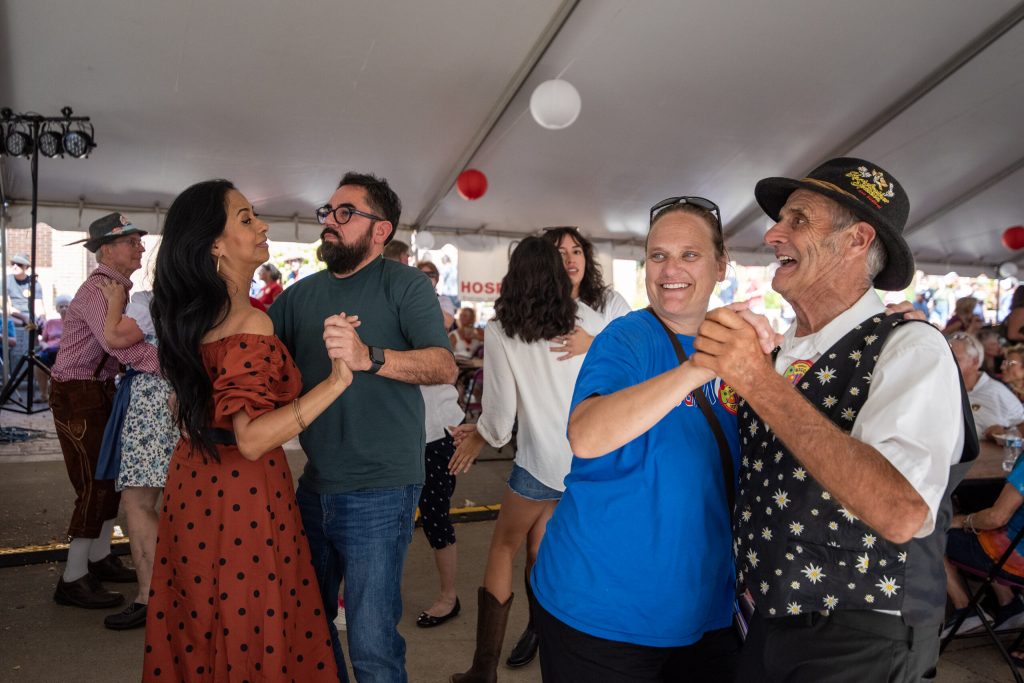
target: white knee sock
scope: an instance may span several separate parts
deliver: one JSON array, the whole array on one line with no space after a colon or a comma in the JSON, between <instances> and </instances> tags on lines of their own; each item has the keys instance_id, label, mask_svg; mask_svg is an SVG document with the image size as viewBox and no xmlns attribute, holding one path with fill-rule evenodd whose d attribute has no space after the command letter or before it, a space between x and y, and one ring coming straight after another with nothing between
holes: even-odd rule
<instances>
[{"instance_id":1,"label":"white knee sock","mask_svg":"<svg viewBox=\"0 0 1024 683\"><path fill-rule=\"evenodd\" d=\"M80 578L86 574L88 570L87 564L90 547L94 539L84 538L73 538L70 542L65 570L63 576L64 582L71 582Z\"/></svg>"},{"instance_id":2,"label":"white knee sock","mask_svg":"<svg viewBox=\"0 0 1024 683\"><path fill-rule=\"evenodd\" d=\"M89 561L94 562L100 561L109 555L111 551L111 537L116 518L104 521L98 538L92 540L88 553L88 557Z\"/></svg>"}]
</instances>

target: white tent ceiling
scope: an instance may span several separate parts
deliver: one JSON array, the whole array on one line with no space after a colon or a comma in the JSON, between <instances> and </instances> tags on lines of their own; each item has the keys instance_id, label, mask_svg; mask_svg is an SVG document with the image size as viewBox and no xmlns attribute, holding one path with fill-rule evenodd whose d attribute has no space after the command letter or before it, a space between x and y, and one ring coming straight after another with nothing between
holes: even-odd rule
<instances>
[{"instance_id":1,"label":"white tent ceiling","mask_svg":"<svg viewBox=\"0 0 1024 683\"><path fill-rule=\"evenodd\" d=\"M1018 259L999 242L1002 229L1024 222L1024 3L1007 0L859 0L856 4L815 0L578 0L434 0L280 3L263 0L93 0L8 0L0 5L0 106L55 115L64 104L93 119L99 146L88 160L40 159L40 218L56 227L78 229L105 207L123 208L137 222L152 221L187 184L210 177L229 177L274 223L276 238L314 240L318 231L308 218L349 168L386 175L404 201L403 224L437 230L527 233L546 225L577 224L595 238L627 241L642 237L651 203L676 194L703 194L722 205L729 243L740 260L756 259L767 220L753 202L752 187L762 176L802 174L824 159L841 153L866 157L888 169L906 188L912 205L907 234L919 261L962 269ZM528 111L529 94L544 79L569 79L583 96L582 115L569 129L551 132L536 125ZM6 157L3 174L15 224L28 225L29 164ZM451 187L465 166L485 171L491 187L480 201L464 202Z\"/></svg>"}]
</instances>

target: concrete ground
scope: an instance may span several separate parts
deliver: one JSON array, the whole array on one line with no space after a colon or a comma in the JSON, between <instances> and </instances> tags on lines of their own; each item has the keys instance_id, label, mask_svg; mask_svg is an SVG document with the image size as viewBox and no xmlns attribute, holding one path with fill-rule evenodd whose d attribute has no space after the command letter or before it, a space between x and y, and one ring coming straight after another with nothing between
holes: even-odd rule
<instances>
[{"instance_id":1,"label":"concrete ground","mask_svg":"<svg viewBox=\"0 0 1024 683\"><path fill-rule=\"evenodd\" d=\"M90 611L58 606L52 600L52 593L63 564L48 562L0 569L0 682L83 683L139 680L141 675L143 631L113 632L102 627L102 617L115 610ZM0 443L0 564L29 548L44 550L62 541L73 497L48 411L30 416L3 410L0 414L0 436L9 427L36 429L41 438L14 443ZM493 521L458 523L459 564L458 586L463 612L453 620L432 630L415 627L416 615L433 601L437 588L432 552L421 532L417 531L407 557L403 593L405 612L400 629L407 642L409 680L418 683L439 683L470 665L475 631L476 589L482 578ZM941 659L938 680L942 683L982 683L1012 680L1006 666L986 638L973 638L957 641ZM458 508L500 503L510 462L506 453L491 452L467 475L460 477L453 505ZM521 587L517 587L506 638L505 656L526 623L526 606ZM536 662L518 671L499 666L498 679L506 683L540 681L540 668ZM305 458L294 443L288 447L289 460L297 474ZM125 585L109 585L132 599ZM523 558L521 554L514 575L521 575Z\"/></svg>"}]
</instances>

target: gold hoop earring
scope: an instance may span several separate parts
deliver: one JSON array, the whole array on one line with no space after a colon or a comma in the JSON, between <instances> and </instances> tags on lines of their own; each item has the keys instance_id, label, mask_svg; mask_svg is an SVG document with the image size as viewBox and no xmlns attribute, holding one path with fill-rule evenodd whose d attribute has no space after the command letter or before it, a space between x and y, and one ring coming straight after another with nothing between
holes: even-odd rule
<instances>
[{"instance_id":1,"label":"gold hoop earring","mask_svg":"<svg viewBox=\"0 0 1024 683\"><path fill-rule=\"evenodd\" d=\"M220 273L221 265L221 255L218 255L217 261L216 264L216 271L218 275Z\"/></svg>"}]
</instances>

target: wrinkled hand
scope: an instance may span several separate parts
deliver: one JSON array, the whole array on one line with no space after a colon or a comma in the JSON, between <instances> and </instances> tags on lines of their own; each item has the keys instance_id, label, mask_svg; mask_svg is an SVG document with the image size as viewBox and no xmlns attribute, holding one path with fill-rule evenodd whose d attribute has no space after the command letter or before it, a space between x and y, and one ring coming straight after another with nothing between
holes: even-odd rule
<instances>
[{"instance_id":1,"label":"wrinkled hand","mask_svg":"<svg viewBox=\"0 0 1024 683\"><path fill-rule=\"evenodd\" d=\"M592 343L594 337L588 333L580 326L576 326L572 331L565 335L556 337L551 341L556 345L548 347L550 352L565 354L555 359L560 361L567 360L575 356L584 355L589 349Z\"/></svg>"},{"instance_id":2,"label":"wrinkled hand","mask_svg":"<svg viewBox=\"0 0 1024 683\"><path fill-rule=\"evenodd\" d=\"M912 302L905 301L900 303L888 304L886 308L888 314L902 314L905 320L925 320L927 319L924 313L914 308Z\"/></svg>"},{"instance_id":3,"label":"wrinkled hand","mask_svg":"<svg viewBox=\"0 0 1024 683\"><path fill-rule=\"evenodd\" d=\"M98 282L98 287L107 301L108 306L116 309L123 310L125 306L127 298L127 293L124 287L110 279L103 278Z\"/></svg>"},{"instance_id":4,"label":"wrinkled hand","mask_svg":"<svg viewBox=\"0 0 1024 683\"><path fill-rule=\"evenodd\" d=\"M371 364L368 348L361 340L356 330L361 324L357 316L348 316L343 312L325 319L323 336L328 356L333 360L342 360L352 372L368 370Z\"/></svg>"},{"instance_id":5,"label":"wrinkled hand","mask_svg":"<svg viewBox=\"0 0 1024 683\"><path fill-rule=\"evenodd\" d=\"M696 352L691 358L695 365L710 370L720 377L742 395L749 392L775 374L759 331L736 312L728 308L720 308L710 312L699 328L699 334L694 343Z\"/></svg>"},{"instance_id":6,"label":"wrinkled hand","mask_svg":"<svg viewBox=\"0 0 1024 683\"><path fill-rule=\"evenodd\" d=\"M472 427L471 431L466 431L460 440L455 452L449 462L448 472L453 475L464 474L469 470L479 456L485 442L483 438L477 431L475 425L463 425L459 427Z\"/></svg>"},{"instance_id":7,"label":"wrinkled hand","mask_svg":"<svg viewBox=\"0 0 1024 683\"><path fill-rule=\"evenodd\" d=\"M776 333L767 317L753 312L749 309L749 302L734 302L725 307L736 313L756 330L761 346L765 353L771 353L781 343L783 335Z\"/></svg>"}]
</instances>

